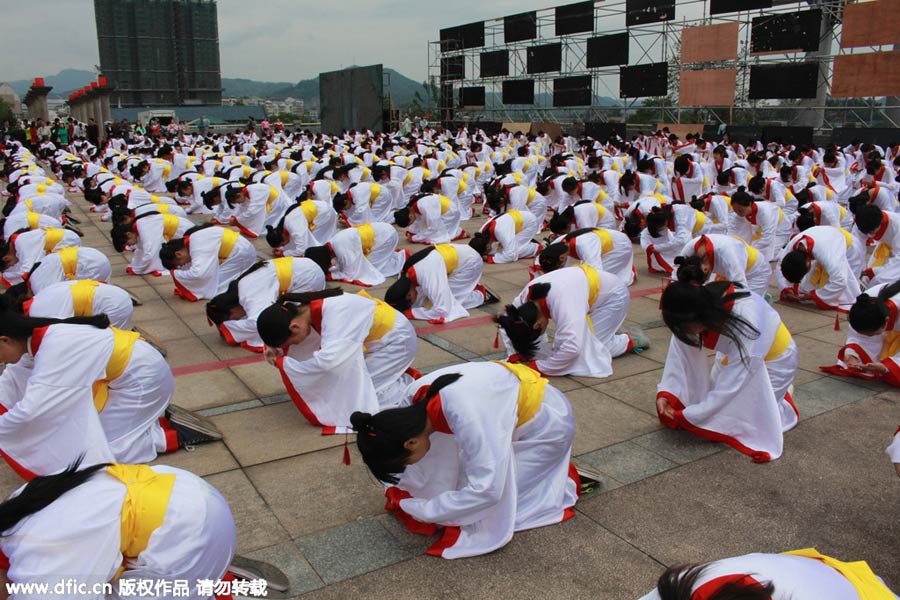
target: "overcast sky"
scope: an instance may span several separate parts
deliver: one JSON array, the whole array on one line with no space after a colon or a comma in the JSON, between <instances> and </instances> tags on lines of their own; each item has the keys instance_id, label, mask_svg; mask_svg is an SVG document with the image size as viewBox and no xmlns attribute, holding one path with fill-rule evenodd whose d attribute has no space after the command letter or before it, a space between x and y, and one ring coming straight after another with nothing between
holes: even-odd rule
<instances>
[{"instance_id":1,"label":"overcast sky","mask_svg":"<svg viewBox=\"0 0 900 600\"><path fill-rule=\"evenodd\" d=\"M336 1L282 0L218 0L219 36L222 75L266 81L294 82L314 77L319 73L353 65L384 64L420 82L426 78L428 67L428 42L437 40L441 28L553 6L553 0L455 0L451 2L400 0L340 0ZM64 68L91 69L99 62L92 0L13 0L5 3L0 35L6 51L0 54L0 80L15 80L55 74Z\"/></svg>"}]
</instances>

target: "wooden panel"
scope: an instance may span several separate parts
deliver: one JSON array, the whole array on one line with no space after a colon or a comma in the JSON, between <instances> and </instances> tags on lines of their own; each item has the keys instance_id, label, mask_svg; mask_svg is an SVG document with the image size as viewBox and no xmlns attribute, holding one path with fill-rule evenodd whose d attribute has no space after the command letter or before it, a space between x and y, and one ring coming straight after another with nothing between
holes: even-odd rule
<instances>
[{"instance_id":1,"label":"wooden panel","mask_svg":"<svg viewBox=\"0 0 900 600\"><path fill-rule=\"evenodd\" d=\"M681 60L685 63L730 60L737 60L739 24L735 22L713 25L683 28L682 35Z\"/></svg>"},{"instance_id":2,"label":"wooden panel","mask_svg":"<svg viewBox=\"0 0 900 600\"><path fill-rule=\"evenodd\" d=\"M532 123L530 122L503 122L502 127L506 129L511 133L515 133L518 131L525 133L530 132Z\"/></svg>"},{"instance_id":3,"label":"wooden panel","mask_svg":"<svg viewBox=\"0 0 900 600\"><path fill-rule=\"evenodd\" d=\"M540 130L546 133L553 139L561 135L562 129L558 123L542 122L533 122L531 125L531 129L530 133L536 135Z\"/></svg>"},{"instance_id":4,"label":"wooden panel","mask_svg":"<svg viewBox=\"0 0 900 600\"><path fill-rule=\"evenodd\" d=\"M703 124L684 124L662 123L658 123L656 129L658 132L667 127L670 133L676 134L681 140L684 140L688 134L702 134L704 126Z\"/></svg>"},{"instance_id":5,"label":"wooden panel","mask_svg":"<svg viewBox=\"0 0 900 600\"><path fill-rule=\"evenodd\" d=\"M713 70L705 70L681 71L680 79L679 106L733 106L736 83L736 69L715 69Z\"/></svg>"},{"instance_id":6,"label":"wooden panel","mask_svg":"<svg viewBox=\"0 0 900 600\"><path fill-rule=\"evenodd\" d=\"M878 0L871 2L855 3L846 5L843 18L841 41L841 48L848 48L900 44L900 0Z\"/></svg>"},{"instance_id":7,"label":"wooden panel","mask_svg":"<svg viewBox=\"0 0 900 600\"><path fill-rule=\"evenodd\" d=\"M900 50L892 51L836 56L834 62L831 96L837 98L883 96L900 96Z\"/></svg>"}]
</instances>

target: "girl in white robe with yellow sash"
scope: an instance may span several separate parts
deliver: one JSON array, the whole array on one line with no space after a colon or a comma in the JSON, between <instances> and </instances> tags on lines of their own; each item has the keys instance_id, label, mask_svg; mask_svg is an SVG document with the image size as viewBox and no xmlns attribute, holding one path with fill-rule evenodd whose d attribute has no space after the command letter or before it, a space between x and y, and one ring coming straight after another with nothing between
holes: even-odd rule
<instances>
[{"instance_id":1,"label":"girl in white robe with yellow sash","mask_svg":"<svg viewBox=\"0 0 900 600\"><path fill-rule=\"evenodd\" d=\"M490 264L501 264L512 263L524 258L531 258L537 255L543 247L533 240L540 230L542 223L531 212L511 209L492 218L484 224L479 232L475 234L469 244L473 248Z\"/></svg>"},{"instance_id":2,"label":"girl in white robe with yellow sash","mask_svg":"<svg viewBox=\"0 0 900 600\"><path fill-rule=\"evenodd\" d=\"M2 220L3 226L3 234L4 238L8 239L16 232L22 230L34 230L44 228L60 228L64 225L61 220L49 215L32 211L19 211L14 213Z\"/></svg>"},{"instance_id":3,"label":"girl in white robe with yellow sash","mask_svg":"<svg viewBox=\"0 0 900 600\"><path fill-rule=\"evenodd\" d=\"M366 287L382 284L388 277L397 275L408 255L406 250L397 250L399 238L395 228L387 223L374 222L352 227L339 231L323 246L307 248L304 256L315 261L326 274L328 279Z\"/></svg>"},{"instance_id":4,"label":"girl in white robe with yellow sash","mask_svg":"<svg viewBox=\"0 0 900 600\"><path fill-rule=\"evenodd\" d=\"M700 266L707 277L706 281L726 280L734 282L761 296L765 296L772 277L771 265L763 259L759 251L746 243L741 238L720 234L705 234L689 241L679 253L679 257L697 257L700 261ZM671 277L677 280L677 272ZM676 264L680 260L676 257Z\"/></svg>"},{"instance_id":5,"label":"girl in white robe with yellow sash","mask_svg":"<svg viewBox=\"0 0 900 600\"><path fill-rule=\"evenodd\" d=\"M84 317L104 314L109 318L111 327L130 331L134 307L131 295L120 287L91 280L68 280L47 285L39 293L23 303L24 314L35 317L54 318Z\"/></svg>"},{"instance_id":6,"label":"girl in white robe with yellow sash","mask_svg":"<svg viewBox=\"0 0 900 600\"><path fill-rule=\"evenodd\" d=\"M170 271L175 285L175 295L191 301L210 298L225 291L229 283L257 262L257 254L253 245L235 231L211 225L201 225L188 230L182 238L175 238L164 244L160 250L160 257L163 267Z\"/></svg>"},{"instance_id":7,"label":"girl in white robe with yellow sash","mask_svg":"<svg viewBox=\"0 0 900 600\"><path fill-rule=\"evenodd\" d=\"M651 273L661 273L670 274L674 272L674 259L689 240L705 232L707 219L705 213L686 204L665 204L658 208L653 208L646 216L646 228L641 232L640 243L646 254L648 268Z\"/></svg>"},{"instance_id":8,"label":"girl in white robe with yellow sash","mask_svg":"<svg viewBox=\"0 0 900 600\"><path fill-rule=\"evenodd\" d=\"M861 281L870 287L885 283L892 283L900 278L900 214L884 211L874 205L854 206L856 229L875 245L875 249L868 262L867 268L862 272Z\"/></svg>"},{"instance_id":9,"label":"girl in white robe with yellow sash","mask_svg":"<svg viewBox=\"0 0 900 600\"><path fill-rule=\"evenodd\" d=\"M6 243L0 244L0 255L3 267L2 282L7 287L20 283L35 264L48 254L67 247L81 246L81 238L73 232L60 228L22 230L12 234Z\"/></svg>"},{"instance_id":10,"label":"girl in white robe with yellow sash","mask_svg":"<svg viewBox=\"0 0 900 600\"><path fill-rule=\"evenodd\" d=\"M0 358L7 365L0 377L0 451L15 471L25 478L59 472L82 455L89 461L118 460L132 462L150 462L160 453L178 449L176 431L161 421L174 391L173 373L161 354L135 332L113 329L104 315L63 320L27 317L7 312L0 328Z\"/></svg>"},{"instance_id":11,"label":"girl in white robe with yellow sash","mask_svg":"<svg viewBox=\"0 0 900 600\"><path fill-rule=\"evenodd\" d=\"M547 273L560 268L577 265L583 263L597 270L603 270L616 275L628 286L634 283L637 274L633 262L633 244L627 235L619 231L600 228L587 228L576 230L558 238L541 252L536 261L536 266L528 268L538 276L540 272Z\"/></svg>"},{"instance_id":12,"label":"girl in white robe with yellow sash","mask_svg":"<svg viewBox=\"0 0 900 600\"><path fill-rule=\"evenodd\" d=\"M387 485L387 507L413 532L432 535L442 526L443 533L427 553L450 559L487 554L507 544L516 532L557 523L573 517L581 483L570 461L575 424L571 407L566 397L531 368L508 363L482 362L463 364L436 371L411 384L401 397L404 407L375 413L355 412L350 419L358 433L357 446L372 474Z\"/></svg>"},{"instance_id":13,"label":"girl in white robe with yellow sash","mask_svg":"<svg viewBox=\"0 0 900 600\"><path fill-rule=\"evenodd\" d=\"M258 332L266 347L265 353L268 361L277 367L290 397L306 419L327 434L349 432L351 412L358 410L374 411L399 404L401 391L413 378L408 372L416 355L417 339L414 328L405 317L387 304L363 294L343 294L339 288L305 294L287 294L277 303L262 311L257 319Z\"/></svg>"},{"instance_id":14,"label":"girl in white robe with yellow sash","mask_svg":"<svg viewBox=\"0 0 900 600\"><path fill-rule=\"evenodd\" d=\"M230 217L231 223L239 229L242 234L250 238L255 238L265 233L266 227L276 225L291 204L284 191L278 187L260 183L256 183L245 186L231 186L224 193L224 200L233 210Z\"/></svg>"},{"instance_id":15,"label":"girl in white robe with yellow sash","mask_svg":"<svg viewBox=\"0 0 900 600\"><path fill-rule=\"evenodd\" d=\"M661 422L672 429L685 429L704 438L725 443L750 456L754 462L765 462L779 458L783 451L783 433L793 428L799 420L799 414L792 401L790 392L798 364L798 349L777 312L761 297L725 280L702 285L706 278L696 261L679 266L678 280L670 284L663 293L661 303L664 321L673 334L668 351L662 379L657 388L657 410ZM714 365L710 374L705 349L716 350Z\"/></svg>"},{"instance_id":16,"label":"girl in white robe with yellow sash","mask_svg":"<svg viewBox=\"0 0 900 600\"><path fill-rule=\"evenodd\" d=\"M470 316L467 309L479 307L492 297L480 281L483 270L483 262L481 256L469 246L454 244L443 244L426 248L415 253L404 263L399 279L385 292L385 301L411 319L427 320L435 325Z\"/></svg>"},{"instance_id":17,"label":"girl in white robe with yellow sash","mask_svg":"<svg viewBox=\"0 0 900 600\"><path fill-rule=\"evenodd\" d=\"M407 228L406 236L411 243L434 244L448 243L467 236L466 232L460 228L460 212L458 204L454 204L448 197L431 193L414 195L406 207L394 213L394 220L399 227Z\"/></svg>"},{"instance_id":18,"label":"girl in white robe with yellow sash","mask_svg":"<svg viewBox=\"0 0 900 600\"><path fill-rule=\"evenodd\" d=\"M303 256L307 248L327 244L337 231L337 214L330 202L304 199L290 207L275 226L267 226L266 241L273 249L273 253L280 256Z\"/></svg>"},{"instance_id":19,"label":"girl in white robe with yellow sash","mask_svg":"<svg viewBox=\"0 0 900 600\"><path fill-rule=\"evenodd\" d=\"M118 252L124 252L127 246L134 246L132 257L126 272L131 275L146 275L161 276L167 274L158 255L163 244L174 238L183 238L187 231L196 226L190 219L171 214L152 212L145 212L127 220L114 228L111 235L114 248Z\"/></svg>"},{"instance_id":20,"label":"girl in white robe with yellow sash","mask_svg":"<svg viewBox=\"0 0 900 600\"><path fill-rule=\"evenodd\" d=\"M29 288L35 295L51 284L69 280L91 279L99 282L106 283L111 279L112 271L111 263L105 254L93 248L78 246L70 246L56 251L47 255L34 265L25 280Z\"/></svg>"},{"instance_id":21,"label":"girl in white robe with yellow sash","mask_svg":"<svg viewBox=\"0 0 900 600\"><path fill-rule=\"evenodd\" d=\"M259 314L284 294L320 291L325 289L326 279L320 267L311 259L299 257L282 257L258 263L229 284L227 291L216 296L207 303L206 314L211 323L216 325L223 338L229 345L242 347L253 352L263 352L264 345L258 333L256 320Z\"/></svg>"},{"instance_id":22,"label":"girl in white robe with yellow sash","mask_svg":"<svg viewBox=\"0 0 900 600\"><path fill-rule=\"evenodd\" d=\"M510 361L527 363L530 367L545 375L556 376L569 375L602 378L612 374L612 358L632 350L638 342L627 333L619 333L630 303L628 288L616 275L583 265L558 269L534 279L506 309L506 313L496 318L499 325L498 335L504 339ZM556 327L552 343L547 339L547 326L552 319ZM641 340L641 348L649 345L646 340Z\"/></svg>"},{"instance_id":23,"label":"girl in white robe with yellow sash","mask_svg":"<svg viewBox=\"0 0 900 600\"><path fill-rule=\"evenodd\" d=\"M872 570L865 561L846 562L820 553L813 547L779 554L755 553L721 559L704 564L670 567L659 579L656 589L639 600L688 600L738 598L742 600L897 600L896 596Z\"/></svg>"},{"instance_id":24,"label":"girl in white robe with yellow sash","mask_svg":"<svg viewBox=\"0 0 900 600\"><path fill-rule=\"evenodd\" d=\"M55 587L77 582L87 593L77 593L71 589L59 597L106 599L123 598L138 594L142 584L150 582L154 598L212 599L214 595L204 593L200 581L229 579L228 569L234 555L236 539L235 522L226 501L217 490L195 474L173 467L130 464L98 464L80 468L77 462L64 472L34 480L16 492L0 506L0 578L6 583ZM36 589L31 593L20 592L12 596L18 600L48 598ZM99 592L108 582L113 593ZM176 579L186 582L178 589ZM216 599L232 598L229 594Z\"/></svg>"}]
</instances>

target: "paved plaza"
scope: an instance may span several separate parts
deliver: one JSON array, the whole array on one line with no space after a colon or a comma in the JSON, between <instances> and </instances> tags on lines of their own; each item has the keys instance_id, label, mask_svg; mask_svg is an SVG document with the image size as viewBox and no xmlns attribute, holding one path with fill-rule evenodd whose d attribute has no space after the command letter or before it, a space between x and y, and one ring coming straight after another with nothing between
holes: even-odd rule
<instances>
[{"instance_id":1,"label":"paved plaza","mask_svg":"<svg viewBox=\"0 0 900 600\"><path fill-rule=\"evenodd\" d=\"M900 420L900 391L882 384L825 376L817 367L833 363L848 329L845 319L835 332L834 315L808 307L776 305L801 352L794 396L802 423L786 435L784 457L770 464L755 464L735 450L662 427L655 414L655 395L670 337L658 309L662 279L648 273L641 248L635 246L639 278L633 287L627 324L644 327L654 346L642 353L613 360L614 375L607 379L575 377L552 378L550 383L568 394L576 415L575 460L604 474L601 488L583 497L576 507L577 516L563 524L517 534L509 545L487 556L451 561L423 554L433 540L407 533L384 509L382 486L367 472L351 441L352 465L342 465L344 436L323 436L307 422L286 395L277 370L243 349L228 347L206 320L204 302L189 303L174 296L171 278L125 276L126 259L112 250L108 223L101 223L78 194L70 194L76 215L84 214L84 243L110 255L116 283L142 299L133 323L165 344L176 379L175 404L211 417L224 434L224 441L163 457L158 461L204 475L229 501L238 527L238 553L275 563L292 578L291 598L575 598L636 599L651 589L665 566L757 551L776 552L812 546L843 560L866 560L894 589L900 589L900 516L897 509L900 483L884 450ZM495 330L490 318L502 305L473 310L469 318L441 326L415 321L421 338L414 367L424 372L462 362L503 358L493 346ZM526 260L512 265L485 265L483 282L509 302L527 282ZM4 494L21 484L6 467L0 473ZM254 243L263 259L272 256L263 239ZM481 217L463 224L471 234L485 219ZM387 283L368 291L381 298Z\"/></svg>"}]
</instances>

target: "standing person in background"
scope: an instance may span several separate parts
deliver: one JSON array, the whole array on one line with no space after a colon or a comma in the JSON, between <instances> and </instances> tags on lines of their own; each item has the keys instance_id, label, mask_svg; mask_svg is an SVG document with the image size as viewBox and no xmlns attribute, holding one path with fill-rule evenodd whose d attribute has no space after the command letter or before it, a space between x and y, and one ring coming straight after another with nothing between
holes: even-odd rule
<instances>
[{"instance_id":1,"label":"standing person in background","mask_svg":"<svg viewBox=\"0 0 900 600\"><path fill-rule=\"evenodd\" d=\"M198 122L198 129L199 133L202 137L206 136L209 125L209 120L205 117L206 116L202 114Z\"/></svg>"},{"instance_id":2,"label":"standing person in background","mask_svg":"<svg viewBox=\"0 0 900 600\"><path fill-rule=\"evenodd\" d=\"M86 128L86 133L88 140L92 145L97 146L99 145L99 128L94 118L89 118L88 124Z\"/></svg>"}]
</instances>

